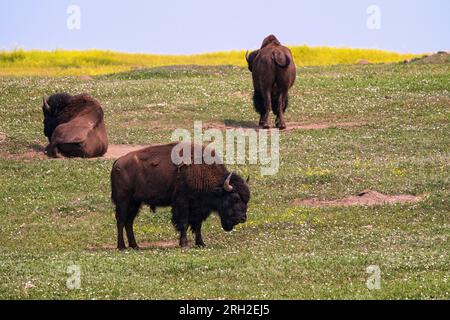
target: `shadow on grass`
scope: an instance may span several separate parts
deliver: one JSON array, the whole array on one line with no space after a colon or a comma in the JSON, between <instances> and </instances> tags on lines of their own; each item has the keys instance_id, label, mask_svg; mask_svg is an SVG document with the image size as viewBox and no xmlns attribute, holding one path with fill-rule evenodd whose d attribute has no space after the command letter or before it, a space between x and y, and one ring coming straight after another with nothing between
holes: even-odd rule
<instances>
[{"instance_id":1,"label":"shadow on grass","mask_svg":"<svg viewBox=\"0 0 450 320\"><path fill-rule=\"evenodd\" d=\"M27 145L27 149L29 149L31 151L44 153L45 149L45 146L39 144L33 143L35 144L29 144Z\"/></svg>"},{"instance_id":2,"label":"shadow on grass","mask_svg":"<svg viewBox=\"0 0 450 320\"><path fill-rule=\"evenodd\" d=\"M139 248L140 249L136 251L148 251L156 249L161 250L159 249L164 249L168 250L175 249L179 248L179 244L178 241L174 240L169 240L165 241L161 240L162 241L144 242L138 242ZM118 251L116 245L114 244L103 244L96 246L88 247L88 251ZM134 250L130 248L126 250Z\"/></svg>"},{"instance_id":3,"label":"shadow on grass","mask_svg":"<svg viewBox=\"0 0 450 320\"><path fill-rule=\"evenodd\" d=\"M259 128L256 121L242 121L231 119L227 119L223 120L223 121L226 127L241 128L248 128L255 129Z\"/></svg>"}]
</instances>

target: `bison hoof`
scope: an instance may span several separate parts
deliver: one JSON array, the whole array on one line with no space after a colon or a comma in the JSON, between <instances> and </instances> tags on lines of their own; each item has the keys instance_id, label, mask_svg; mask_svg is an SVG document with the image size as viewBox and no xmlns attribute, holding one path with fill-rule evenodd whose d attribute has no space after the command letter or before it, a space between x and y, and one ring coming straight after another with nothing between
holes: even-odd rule
<instances>
[{"instance_id":1,"label":"bison hoof","mask_svg":"<svg viewBox=\"0 0 450 320\"><path fill-rule=\"evenodd\" d=\"M268 123L264 123L262 126L263 129L270 129L270 125Z\"/></svg>"},{"instance_id":2,"label":"bison hoof","mask_svg":"<svg viewBox=\"0 0 450 320\"><path fill-rule=\"evenodd\" d=\"M286 129L286 125L284 121L280 121L278 118L275 123L275 124L278 129L282 130Z\"/></svg>"},{"instance_id":3,"label":"bison hoof","mask_svg":"<svg viewBox=\"0 0 450 320\"><path fill-rule=\"evenodd\" d=\"M184 239L185 240L180 240L180 244L179 242L180 247L184 248L188 246L188 241Z\"/></svg>"},{"instance_id":4,"label":"bison hoof","mask_svg":"<svg viewBox=\"0 0 450 320\"><path fill-rule=\"evenodd\" d=\"M124 246L119 246L118 245L117 250L122 251L126 250L126 247Z\"/></svg>"},{"instance_id":5,"label":"bison hoof","mask_svg":"<svg viewBox=\"0 0 450 320\"><path fill-rule=\"evenodd\" d=\"M201 242L196 242L196 246L200 248L205 247L205 243L203 241Z\"/></svg>"},{"instance_id":6,"label":"bison hoof","mask_svg":"<svg viewBox=\"0 0 450 320\"><path fill-rule=\"evenodd\" d=\"M138 245L130 245L130 249L131 248L134 250L139 250L140 249Z\"/></svg>"}]
</instances>

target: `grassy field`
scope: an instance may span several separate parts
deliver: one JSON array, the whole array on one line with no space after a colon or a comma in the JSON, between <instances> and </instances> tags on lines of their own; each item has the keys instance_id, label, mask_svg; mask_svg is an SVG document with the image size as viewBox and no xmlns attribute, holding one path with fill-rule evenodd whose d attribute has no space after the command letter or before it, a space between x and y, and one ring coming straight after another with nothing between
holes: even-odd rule
<instances>
[{"instance_id":1,"label":"grassy field","mask_svg":"<svg viewBox=\"0 0 450 320\"><path fill-rule=\"evenodd\" d=\"M165 67L98 76L89 81L74 77L0 77L0 239L0 299L47 299L234 298L303 299L316 298L421 299L450 298L450 174L450 63L425 65L403 64L306 67L298 69L298 80L292 90L287 120L309 124L351 122L358 126L315 130L295 130L281 134L281 164L279 173L272 177L261 177L257 166L230 167L243 175L250 174L252 195L247 222L229 234L222 231L217 217L210 217L204 228L204 237L207 247L203 249L158 248L121 252L101 247L115 244L115 221L110 196L109 175L113 160L53 160L33 159L26 156L29 151L46 142L42 132L41 97L58 91L89 92L103 104L111 143L168 143L172 130L179 127L192 128L194 120L234 124L257 123L257 117L251 105L251 76L245 68L234 66L189 66ZM293 200L310 198L335 199L353 195L368 188L388 194L404 193L423 196L424 200L418 203L364 207L308 208L292 205ZM177 236L170 223L170 208L162 209L155 214L145 207L137 219L136 232L138 242L147 242L176 240ZM81 289L70 290L66 287L67 267L74 264L81 267ZM368 290L366 267L377 264L381 270L381 290Z\"/></svg>"},{"instance_id":2,"label":"grassy field","mask_svg":"<svg viewBox=\"0 0 450 320\"><path fill-rule=\"evenodd\" d=\"M144 54L132 54L98 50L82 51L69 51L65 50L47 51L30 51L16 50L9 52L0 52L0 75L14 75L18 76L29 75L65 76L72 75L82 76L106 74L144 68L174 65L223 65L246 66L245 51L233 51L209 53L193 55L166 55ZM401 54L380 50L299 46L292 46L291 49L298 66L308 66L348 64L354 64L361 60L367 60L373 63L397 62L418 56L411 54Z\"/></svg>"}]
</instances>

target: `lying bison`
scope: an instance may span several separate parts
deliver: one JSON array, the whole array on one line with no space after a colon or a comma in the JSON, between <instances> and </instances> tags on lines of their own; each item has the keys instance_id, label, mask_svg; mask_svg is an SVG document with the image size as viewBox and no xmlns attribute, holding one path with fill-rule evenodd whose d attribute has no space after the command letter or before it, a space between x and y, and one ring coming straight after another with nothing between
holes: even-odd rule
<instances>
[{"instance_id":1,"label":"lying bison","mask_svg":"<svg viewBox=\"0 0 450 320\"><path fill-rule=\"evenodd\" d=\"M288 90L293 86L296 76L296 67L290 50L286 47L282 46L273 34L265 38L260 49L252 52L251 54L246 53L246 58L249 69L252 73L254 92L253 100L256 111L260 114L260 118L259 125L265 129L270 128L269 121L269 114L271 109L276 116L276 126L280 129L286 129L284 114L288 105Z\"/></svg>"},{"instance_id":2,"label":"lying bison","mask_svg":"<svg viewBox=\"0 0 450 320\"><path fill-rule=\"evenodd\" d=\"M245 222L247 207L250 197L250 193L247 183L237 174L228 172L223 164L185 164L175 165L171 156L173 149L178 143L153 146L132 152L116 160L111 171L112 199L116 207L116 216L118 235L117 246L119 250L124 249L123 229L125 228L130 248L138 248L133 231L133 222L142 204L147 204L154 212L156 207L165 206L172 206L172 223L180 234L179 243L181 247L187 246L187 230L189 226L195 234L195 245L204 246L201 233L202 222L214 211L218 213L224 231L231 231L235 225ZM188 149L195 147L192 145L188 145ZM205 149L200 146L200 150Z\"/></svg>"},{"instance_id":3,"label":"lying bison","mask_svg":"<svg viewBox=\"0 0 450 320\"><path fill-rule=\"evenodd\" d=\"M49 142L45 152L51 157L58 157L61 155L69 157L83 157L88 158L101 156L107 151L108 145L108 140L105 126L103 118L103 111L97 100L86 94L72 96L66 93L59 93L51 96L47 99L43 97L44 133Z\"/></svg>"}]
</instances>

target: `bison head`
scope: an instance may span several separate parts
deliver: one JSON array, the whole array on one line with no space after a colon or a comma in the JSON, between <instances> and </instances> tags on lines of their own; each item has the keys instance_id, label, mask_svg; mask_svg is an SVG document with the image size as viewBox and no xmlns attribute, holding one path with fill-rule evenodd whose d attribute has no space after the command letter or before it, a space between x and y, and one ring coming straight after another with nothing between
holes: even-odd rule
<instances>
[{"instance_id":1,"label":"bison head","mask_svg":"<svg viewBox=\"0 0 450 320\"><path fill-rule=\"evenodd\" d=\"M51 136L57 125L57 119L55 111L49 104L46 98L44 96L43 98L43 103L42 107L44 118L43 122L44 124L44 134L48 139L50 141Z\"/></svg>"},{"instance_id":2,"label":"bison head","mask_svg":"<svg viewBox=\"0 0 450 320\"><path fill-rule=\"evenodd\" d=\"M259 50L255 50L257 51L253 51L249 55L247 50L245 57L248 64L248 68L252 73L254 59L255 59L259 52Z\"/></svg>"},{"instance_id":3,"label":"bison head","mask_svg":"<svg viewBox=\"0 0 450 320\"><path fill-rule=\"evenodd\" d=\"M247 206L250 198L250 192L247 183L238 175L230 173L225 180L223 186L216 189L216 192L219 196L219 202L218 211L223 229L228 232L233 230L234 226L240 223L244 223L247 218L246 214L247 210Z\"/></svg>"},{"instance_id":4,"label":"bison head","mask_svg":"<svg viewBox=\"0 0 450 320\"><path fill-rule=\"evenodd\" d=\"M71 99L71 95L64 93L59 93L50 96L49 98L43 97L43 102L42 107L44 118L44 135L48 138L49 142L53 133L53 132L60 123L59 117L61 112L67 105Z\"/></svg>"}]
</instances>

